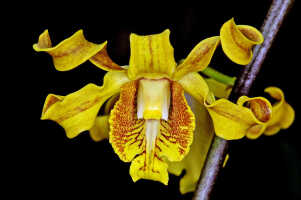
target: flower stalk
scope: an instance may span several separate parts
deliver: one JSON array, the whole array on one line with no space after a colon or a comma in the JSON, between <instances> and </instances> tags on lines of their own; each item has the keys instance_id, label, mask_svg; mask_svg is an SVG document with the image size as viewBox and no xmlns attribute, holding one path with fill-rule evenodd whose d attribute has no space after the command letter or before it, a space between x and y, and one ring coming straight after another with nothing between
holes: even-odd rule
<instances>
[{"instance_id":1,"label":"flower stalk","mask_svg":"<svg viewBox=\"0 0 301 200\"><path fill-rule=\"evenodd\" d=\"M203 74L216 80L217 81L218 81L227 85L229 85L233 86L235 82L236 78L237 77L231 77L219 72L219 71L216 70L210 67L208 67L202 71Z\"/></svg>"},{"instance_id":2,"label":"flower stalk","mask_svg":"<svg viewBox=\"0 0 301 200\"><path fill-rule=\"evenodd\" d=\"M248 94L256 77L260 70L268 52L274 40L285 17L288 13L294 2L294 0L274 0L271 5L263 24L261 28L261 31L265 39L262 45L259 45L254 48L253 60L245 67L235 83L235 84L229 98L234 103L240 96ZM193 199L196 200L205 200L209 199L219 172L222 165L227 152L228 146L228 142L225 140L217 136L215 136L210 150L208 154L207 159L196 190ZM209 70L209 74L213 72ZM222 80L226 80L223 77Z\"/></svg>"}]
</instances>

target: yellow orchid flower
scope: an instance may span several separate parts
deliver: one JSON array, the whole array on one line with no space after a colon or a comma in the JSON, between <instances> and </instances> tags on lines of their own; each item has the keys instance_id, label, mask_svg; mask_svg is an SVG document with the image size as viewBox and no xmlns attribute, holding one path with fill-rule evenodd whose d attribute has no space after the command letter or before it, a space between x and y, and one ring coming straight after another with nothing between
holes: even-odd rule
<instances>
[{"instance_id":1,"label":"yellow orchid flower","mask_svg":"<svg viewBox=\"0 0 301 200\"><path fill-rule=\"evenodd\" d=\"M159 181L167 185L168 181L167 162L177 162L182 160L187 154L193 141L193 135L195 128L195 116L191 110L184 96L184 90L188 93L207 109L210 115L216 135L228 139L238 139L244 137L250 127L256 125L263 125L271 118L271 105L267 100L261 97L247 99L251 107L245 107L242 99L235 104L225 99L220 99L216 101L205 80L197 72L205 69L209 63L217 46L221 43L226 54L234 62L243 63L252 55L251 46L262 41L262 35L255 28L248 26L236 26L233 19L224 24L221 29L221 36L210 37L202 41L194 48L183 62L177 66L174 59L173 50L169 40L170 31L166 30L159 34L141 36L134 34L130 34L130 43L131 55L128 67L122 67L112 61L106 52L107 42L96 44L86 41L82 29L72 36L53 47L47 30L40 35L38 43L32 47L37 51L43 51L48 53L52 56L55 68L60 71L70 70L88 60L99 68L108 71L104 78L103 84L100 88L94 84L89 84L78 91L65 96L49 94L46 99L43 109L41 119L49 119L57 122L65 129L67 137L74 138L83 131L90 130L91 137L97 141L102 139L100 129L109 129L109 140L115 152L123 162L131 162L130 174L134 182L142 178ZM100 108L112 95L118 99L108 117L96 117ZM238 57L231 53L231 46L240 53ZM109 120L109 128L103 125Z\"/></svg>"}]
</instances>

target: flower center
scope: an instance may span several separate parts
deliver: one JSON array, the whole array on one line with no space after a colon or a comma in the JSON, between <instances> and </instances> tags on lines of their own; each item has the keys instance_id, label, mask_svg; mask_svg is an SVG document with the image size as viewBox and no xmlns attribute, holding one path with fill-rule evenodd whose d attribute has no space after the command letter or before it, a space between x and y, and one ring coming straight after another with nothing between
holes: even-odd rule
<instances>
[{"instance_id":1,"label":"flower center","mask_svg":"<svg viewBox=\"0 0 301 200\"><path fill-rule=\"evenodd\" d=\"M157 119L157 120L161 119L168 120L169 109L170 105L170 82L166 79L140 79L139 82L137 98L137 115L138 119Z\"/></svg>"}]
</instances>

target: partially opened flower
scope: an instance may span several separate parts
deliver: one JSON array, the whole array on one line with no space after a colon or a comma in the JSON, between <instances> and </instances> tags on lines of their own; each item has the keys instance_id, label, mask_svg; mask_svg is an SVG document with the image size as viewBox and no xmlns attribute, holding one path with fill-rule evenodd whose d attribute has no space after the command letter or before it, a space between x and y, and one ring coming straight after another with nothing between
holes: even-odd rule
<instances>
[{"instance_id":1,"label":"partially opened flower","mask_svg":"<svg viewBox=\"0 0 301 200\"><path fill-rule=\"evenodd\" d=\"M130 34L130 43L131 53L128 67L123 67L113 62L106 51L107 43L97 44L89 42L85 39L81 30L52 48L48 30L41 34L38 43L34 45L34 50L48 52L52 57L56 69L62 71L70 70L88 60L101 69L108 71L104 78L103 84L100 88L94 84L89 84L78 91L65 96L49 94L46 99L42 113L42 119L49 119L57 122L64 128L68 137L72 138L84 131L89 130L94 140L101 140L101 135L97 135L102 125L109 121L109 127L104 126L104 130L109 130L109 140L115 152L123 162L131 162L130 174L134 182L142 178L168 183L168 162L174 162L181 161L189 151L192 143L195 126L195 116L191 110L184 96L184 90L188 93L207 109L210 115L216 135L228 139L238 139L246 136L246 130L255 125L265 125L271 117L271 105L266 99L259 97L246 99L252 106L246 108L240 99L237 105L225 99L215 100L214 95L210 91L206 82L197 72L205 69L208 65L216 48L221 42L224 50L231 60L245 65L252 55L251 47L255 44L261 43L263 39L259 31L249 26L236 26L232 19L221 28L223 34L205 39L198 44L181 64L177 65L174 59L173 50L169 40L170 31L166 30L159 34L141 36L134 34ZM110 113L109 117L97 118L97 114L101 106L112 96L115 97L111 104L115 106ZM231 53L231 48L238 52L238 57Z\"/></svg>"}]
</instances>

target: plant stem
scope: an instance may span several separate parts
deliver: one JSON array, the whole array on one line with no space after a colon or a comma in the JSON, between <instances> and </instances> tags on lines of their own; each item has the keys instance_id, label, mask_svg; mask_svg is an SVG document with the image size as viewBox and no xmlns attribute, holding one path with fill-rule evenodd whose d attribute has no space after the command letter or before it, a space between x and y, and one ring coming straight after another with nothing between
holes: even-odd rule
<instances>
[{"instance_id":1,"label":"plant stem","mask_svg":"<svg viewBox=\"0 0 301 200\"><path fill-rule=\"evenodd\" d=\"M233 86L235 82L236 78L237 77L231 77L224 74L212 68L208 67L205 70L201 71L202 73L211 78L215 79L215 80L225 84Z\"/></svg>"},{"instance_id":2,"label":"plant stem","mask_svg":"<svg viewBox=\"0 0 301 200\"><path fill-rule=\"evenodd\" d=\"M257 45L254 49L253 59L250 64L246 66L238 78L232 90L231 94L229 98L232 102L236 102L239 97L243 95L248 95L252 85L257 75L277 33L281 25L283 20L288 12L290 8L293 4L294 0L273 0L267 15L261 28L261 31L265 39L262 45ZM225 157L228 147L228 142L216 136L215 136L210 150L208 154L206 162L200 178L198 186L193 198L195 200L209 200L213 187L218 175Z\"/></svg>"}]
</instances>

